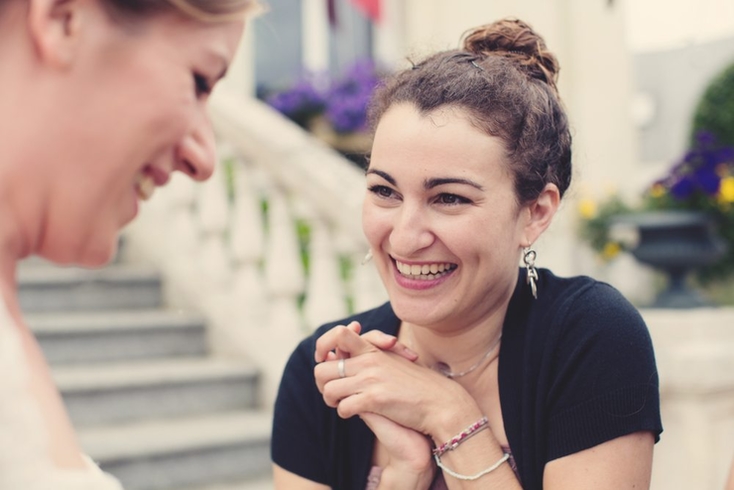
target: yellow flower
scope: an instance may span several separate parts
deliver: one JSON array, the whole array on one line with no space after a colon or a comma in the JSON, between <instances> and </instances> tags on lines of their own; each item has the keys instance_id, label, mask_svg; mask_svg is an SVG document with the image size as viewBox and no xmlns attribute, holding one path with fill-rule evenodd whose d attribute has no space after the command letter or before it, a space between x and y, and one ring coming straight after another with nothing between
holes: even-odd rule
<instances>
[{"instance_id":1,"label":"yellow flower","mask_svg":"<svg viewBox=\"0 0 734 490\"><path fill-rule=\"evenodd\" d=\"M621 247L619 243L615 242L607 242L602 252L603 259L610 260L617 256L621 251Z\"/></svg>"},{"instance_id":2,"label":"yellow flower","mask_svg":"<svg viewBox=\"0 0 734 490\"><path fill-rule=\"evenodd\" d=\"M597 205L593 200L589 199L582 199L579 204L579 212L582 218L589 220L594 218L597 214Z\"/></svg>"},{"instance_id":3,"label":"yellow flower","mask_svg":"<svg viewBox=\"0 0 734 490\"><path fill-rule=\"evenodd\" d=\"M651 187L650 191L650 195L654 198L659 198L665 195L666 191L665 187L661 184L657 183Z\"/></svg>"},{"instance_id":4,"label":"yellow flower","mask_svg":"<svg viewBox=\"0 0 734 490\"><path fill-rule=\"evenodd\" d=\"M722 179L720 183L719 191L717 196L720 203L734 203L734 176L729 176Z\"/></svg>"}]
</instances>

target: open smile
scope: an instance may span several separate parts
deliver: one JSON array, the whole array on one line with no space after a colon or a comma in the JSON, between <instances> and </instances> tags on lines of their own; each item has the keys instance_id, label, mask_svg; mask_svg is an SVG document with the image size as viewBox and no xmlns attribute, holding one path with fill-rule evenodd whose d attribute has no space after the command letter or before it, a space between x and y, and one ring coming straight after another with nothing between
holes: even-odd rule
<instances>
[{"instance_id":1,"label":"open smile","mask_svg":"<svg viewBox=\"0 0 734 490\"><path fill-rule=\"evenodd\" d=\"M393 258L393 261L399 274L406 279L412 280L431 281L441 278L452 273L458 267L455 263L440 262L416 264L410 264L399 261Z\"/></svg>"}]
</instances>

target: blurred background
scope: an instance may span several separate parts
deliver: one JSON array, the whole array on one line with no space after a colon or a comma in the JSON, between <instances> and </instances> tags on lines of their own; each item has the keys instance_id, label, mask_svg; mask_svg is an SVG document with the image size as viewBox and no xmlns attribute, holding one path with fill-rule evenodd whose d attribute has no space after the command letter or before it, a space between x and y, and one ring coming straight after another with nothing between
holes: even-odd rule
<instances>
[{"instance_id":1,"label":"blurred background","mask_svg":"<svg viewBox=\"0 0 734 490\"><path fill-rule=\"evenodd\" d=\"M268 446L272 403L283 366L298 340L320 324L379 304L387 298L372 266L360 264L367 249L360 225L364 156L370 145L364 111L372 90L383 76L437 50L456 48L465 30L507 16L522 18L542 34L561 62L560 90L571 117L574 137L574 181L557 220L537 245L538 264L562 275L588 274L613 284L640 308L653 336L660 373L665 432L656 449L653 476L654 490L721 490L734 457L734 97L734 1L725 0L269 0L269 11L251 23L229 76L211 99L211 112L220 143L221 166L209 182L199 186L177 177L145 206L138 221L123 234L118 260L102 271L53 268L36 260L23 265L20 273L21 302L46 353L86 450L130 489L222 490L271 488Z\"/></svg>"}]
</instances>

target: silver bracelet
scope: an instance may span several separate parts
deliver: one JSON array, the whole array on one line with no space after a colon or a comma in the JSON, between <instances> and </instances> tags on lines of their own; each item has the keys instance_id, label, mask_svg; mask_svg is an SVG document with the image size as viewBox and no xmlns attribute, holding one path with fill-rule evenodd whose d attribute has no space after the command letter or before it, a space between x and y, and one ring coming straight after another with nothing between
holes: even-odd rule
<instances>
[{"instance_id":1,"label":"silver bracelet","mask_svg":"<svg viewBox=\"0 0 734 490\"><path fill-rule=\"evenodd\" d=\"M455 472L443 465L438 455L434 455L435 460L438 467L442 469L447 474L457 479L467 481L472 481L476 480L500 467L501 465L509 459L510 455L509 453L504 453L503 457L491 466L485 469L474 475L463 475Z\"/></svg>"}]
</instances>

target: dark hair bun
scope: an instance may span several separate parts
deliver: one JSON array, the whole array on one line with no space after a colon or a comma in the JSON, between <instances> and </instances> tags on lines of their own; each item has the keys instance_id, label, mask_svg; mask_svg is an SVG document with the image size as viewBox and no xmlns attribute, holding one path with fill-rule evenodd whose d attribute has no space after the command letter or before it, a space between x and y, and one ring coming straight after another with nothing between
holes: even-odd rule
<instances>
[{"instance_id":1,"label":"dark hair bun","mask_svg":"<svg viewBox=\"0 0 734 490\"><path fill-rule=\"evenodd\" d=\"M548 50L543 38L539 35L526 23L517 19L504 19L471 30L464 36L463 45L464 50L479 56L502 56L511 60L523 71L531 77L544 81L555 91L559 67L556 57Z\"/></svg>"}]
</instances>

